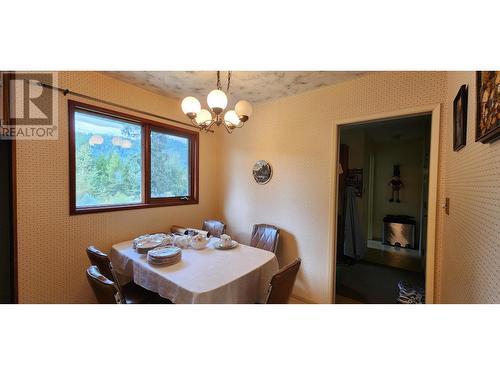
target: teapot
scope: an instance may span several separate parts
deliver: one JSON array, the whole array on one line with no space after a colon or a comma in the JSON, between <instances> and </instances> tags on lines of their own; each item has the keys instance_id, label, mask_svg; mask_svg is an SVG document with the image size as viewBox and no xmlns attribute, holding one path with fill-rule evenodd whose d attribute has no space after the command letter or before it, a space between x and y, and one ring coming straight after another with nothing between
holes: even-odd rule
<instances>
[{"instance_id":1,"label":"teapot","mask_svg":"<svg viewBox=\"0 0 500 375\"><path fill-rule=\"evenodd\" d=\"M166 235L162 242L161 246L170 246L175 245L175 236L171 234L166 234Z\"/></svg>"},{"instance_id":2,"label":"teapot","mask_svg":"<svg viewBox=\"0 0 500 375\"><path fill-rule=\"evenodd\" d=\"M190 244L189 237L187 236L181 235L183 236L176 236L175 241L175 245L180 248L187 248L189 245Z\"/></svg>"},{"instance_id":3,"label":"teapot","mask_svg":"<svg viewBox=\"0 0 500 375\"><path fill-rule=\"evenodd\" d=\"M192 237L191 236L190 246L195 249L199 250L204 248L207 246L209 239L203 234L198 234Z\"/></svg>"}]
</instances>

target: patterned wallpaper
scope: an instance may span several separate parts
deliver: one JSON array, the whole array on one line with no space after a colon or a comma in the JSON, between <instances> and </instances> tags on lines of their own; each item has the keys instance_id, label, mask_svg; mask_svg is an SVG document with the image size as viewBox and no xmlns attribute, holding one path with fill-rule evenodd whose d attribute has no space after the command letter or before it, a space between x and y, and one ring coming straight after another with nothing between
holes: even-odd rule
<instances>
[{"instance_id":1,"label":"patterned wallpaper","mask_svg":"<svg viewBox=\"0 0 500 375\"><path fill-rule=\"evenodd\" d=\"M17 164L19 303L78 303L95 302L94 297L85 277L85 271L89 264L85 251L88 245L92 244L107 252L112 244L129 239L146 232L167 230L173 224L200 226L204 218L217 216L219 204L216 181L211 177L215 174L216 156L215 137L211 134L200 134L200 205L165 207L70 216L69 211L68 143L67 104L65 97L59 95L59 139L55 141L20 141L16 143ZM184 120L177 101L150 92L97 73L59 72L59 86L142 110L180 120Z\"/></svg>"},{"instance_id":2,"label":"patterned wallpaper","mask_svg":"<svg viewBox=\"0 0 500 375\"><path fill-rule=\"evenodd\" d=\"M442 217L443 231L441 246L441 302L446 303L500 303L500 140L492 144L483 144L475 141L476 107L476 95L475 72L450 72L447 76L447 121L443 123L442 158L441 162L443 171L441 178L444 187L443 196L450 197L450 214ZM459 89L462 84L469 84L467 141L465 147L457 152L452 152L452 103Z\"/></svg>"}]
</instances>

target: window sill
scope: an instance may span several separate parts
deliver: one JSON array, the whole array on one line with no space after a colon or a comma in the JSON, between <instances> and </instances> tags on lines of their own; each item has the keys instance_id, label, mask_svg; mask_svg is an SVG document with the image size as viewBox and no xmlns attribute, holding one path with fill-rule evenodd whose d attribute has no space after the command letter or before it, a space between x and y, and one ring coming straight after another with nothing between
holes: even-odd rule
<instances>
[{"instance_id":1,"label":"window sill","mask_svg":"<svg viewBox=\"0 0 500 375\"><path fill-rule=\"evenodd\" d=\"M79 208L71 207L70 211L70 215L76 215L97 213L117 211L137 209L153 208L158 207L174 206L191 205L199 203L197 199L193 199L183 200L176 199L174 200L163 200L160 202L143 203L123 205L108 206L90 207Z\"/></svg>"}]
</instances>

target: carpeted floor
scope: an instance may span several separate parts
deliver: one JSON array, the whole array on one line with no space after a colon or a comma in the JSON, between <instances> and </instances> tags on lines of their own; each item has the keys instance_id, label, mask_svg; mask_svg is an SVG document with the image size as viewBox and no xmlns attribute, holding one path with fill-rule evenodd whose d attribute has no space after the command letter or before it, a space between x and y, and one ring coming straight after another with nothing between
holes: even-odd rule
<instances>
[{"instance_id":1,"label":"carpeted floor","mask_svg":"<svg viewBox=\"0 0 500 375\"><path fill-rule=\"evenodd\" d=\"M337 294L352 299L365 303L374 304L372 303L387 304L396 303L399 294L398 281L403 280L410 283L416 287L424 288L425 282L425 277L423 272L415 272L361 261L351 265L341 264L337 264Z\"/></svg>"}]
</instances>

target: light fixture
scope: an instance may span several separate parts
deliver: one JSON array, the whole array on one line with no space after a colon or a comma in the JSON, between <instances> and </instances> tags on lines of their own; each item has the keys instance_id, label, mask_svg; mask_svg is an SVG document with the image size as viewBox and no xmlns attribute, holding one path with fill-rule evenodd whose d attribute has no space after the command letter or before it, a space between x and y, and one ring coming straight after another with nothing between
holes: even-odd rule
<instances>
[{"instance_id":1,"label":"light fixture","mask_svg":"<svg viewBox=\"0 0 500 375\"><path fill-rule=\"evenodd\" d=\"M201 108L201 104L195 97L189 96L183 99L181 105L182 110L190 119L193 125L205 131L209 131L214 124L218 126L223 125L229 134L236 128L241 128L244 124L248 120L252 113L252 106L247 100L241 100L236 103L234 110L229 110L224 114L228 101L227 94L230 86L231 72L228 72L227 85L226 93L223 91L220 80L220 71L217 71L217 89L211 91L207 97L207 102L209 110Z\"/></svg>"}]
</instances>

